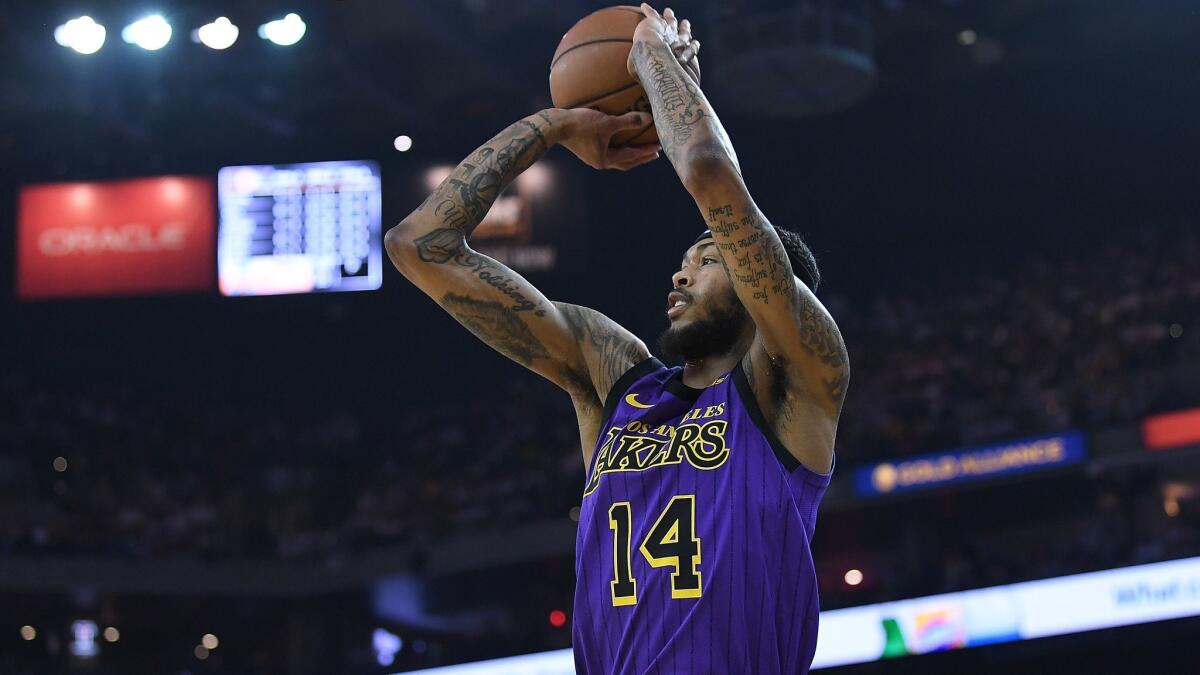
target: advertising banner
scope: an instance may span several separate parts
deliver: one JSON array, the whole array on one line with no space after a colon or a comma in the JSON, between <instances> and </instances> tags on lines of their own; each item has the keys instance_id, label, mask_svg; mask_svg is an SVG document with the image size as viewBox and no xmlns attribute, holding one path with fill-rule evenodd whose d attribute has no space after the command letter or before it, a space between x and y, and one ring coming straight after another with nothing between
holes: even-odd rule
<instances>
[{"instance_id":1,"label":"advertising banner","mask_svg":"<svg viewBox=\"0 0 1200 675\"><path fill-rule=\"evenodd\" d=\"M1200 408L1186 410L1152 416L1145 420L1142 427L1144 446L1150 450L1161 450L1189 445L1200 445Z\"/></svg>"},{"instance_id":2,"label":"advertising banner","mask_svg":"<svg viewBox=\"0 0 1200 675\"><path fill-rule=\"evenodd\" d=\"M213 185L205 178L170 176L108 182L47 184L23 187L19 195L17 230L17 296L22 299L145 294L208 290L215 285L215 222Z\"/></svg>"},{"instance_id":3,"label":"advertising banner","mask_svg":"<svg viewBox=\"0 0 1200 675\"><path fill-rule=\"evenodd\" d=\"M854 475L854 488L857 495L867 497L885 495L944 486L968 481L1065 466L1085 460L1085 443L1083 433L1072 431L1059 434L1030 438L992 446L953 450L914 457L892 463L880 463L856 469Z\"/></svg>"},{"instance_id":4,"label":"advertising banner","mask_svg":"<svg viewBox=\"0 0 1200 675\"><path fill-rule=\"evenodd\" d=\"M1176 560L1027 582L821 612L813 669L859 664L913 655L1076 633L1200 615L1200 557ZM441 675L568 675L575 672L571 649L411 672Z\"/></svg>"}]
</instances>

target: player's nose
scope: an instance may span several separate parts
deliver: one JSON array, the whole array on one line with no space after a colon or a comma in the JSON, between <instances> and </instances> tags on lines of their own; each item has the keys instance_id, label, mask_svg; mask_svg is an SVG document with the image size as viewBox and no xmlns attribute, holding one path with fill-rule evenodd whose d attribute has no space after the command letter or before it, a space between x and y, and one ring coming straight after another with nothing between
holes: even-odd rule
<instances>
[{"instance_id":1,"label":"player's nose","mask_svg":"<svg viewBox=\"0 0 1200 675\"><path fill-rule=\"evenodd\" d=\"M672 275L672 284L674 288L686 287L689 284L690 280L686 272L681 270Z\"/></svg>"}]
</instances>

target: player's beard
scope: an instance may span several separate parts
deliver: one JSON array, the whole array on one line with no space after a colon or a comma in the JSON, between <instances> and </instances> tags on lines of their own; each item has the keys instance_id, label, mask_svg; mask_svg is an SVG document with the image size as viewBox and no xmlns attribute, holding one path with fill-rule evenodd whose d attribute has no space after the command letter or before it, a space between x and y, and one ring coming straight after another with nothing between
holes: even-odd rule
<instances>
[{"instance_id":1,"label":"player's beard","mask_svg":"<svg viewBox=\"0 0 1200 675\"><path fill-rule=\"evenodd\" d=\"M714 355L727 353L735 346L749 318L748 314L734 292L729 290L728 295L720 299L708 299L691 308L692 313L703 310L704 318L693 320L680 327L670 326L660 335L658 342L660 349L667 357L692 362Z\"/></svg>"}]
</instances>

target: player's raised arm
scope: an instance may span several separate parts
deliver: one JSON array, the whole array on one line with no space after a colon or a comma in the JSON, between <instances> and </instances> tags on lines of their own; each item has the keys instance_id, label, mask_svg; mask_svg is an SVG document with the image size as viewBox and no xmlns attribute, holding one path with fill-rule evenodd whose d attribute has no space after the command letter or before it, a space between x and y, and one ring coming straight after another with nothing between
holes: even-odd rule
<instances>
[{"instance_id":1,"label":"player's raised arm","mask_svg":"<svg viewBox=\"0 0 1200 675\"><path fill-rule=\"evenodd\" d=\"M478 337L499 352L556 383L575 396L591 391L603 400L612 384L627 369L649 355L642 341L594 310L549 301L523 277L500 263L471 249L467 240L503 189L556 143L562 143L594 168L628 169L656 158L658 147L608 149L609 138L621 130L644 127L650 119L640 112L614 118L594 111L548 109L517 121L469 155L410 216L388 231L384 240L390 258L399 271Z\"/></svg>"},{"instance_id":2,"label":"player's raised arm","mask_svg":"<svg viewBox=\"0 0 1200 675\"><path fill-rule=\"evenodd\" d=\"M638 25L629 59L629 71L642 83L650 101L663 149L706 220L739 299L754 320L759 338L750 355L763 351L770 361L798 373L809 397L834 416L840 409L849 375L848 358L843 340L832 318L810 290L796 278L778 233L756 206L743 181L736 154L712 106L680 62L687 63L698 48L687 21L680 24L669 8L662 16L645 4L641 6L646 18Z\"/></svg>"}]
</instances>

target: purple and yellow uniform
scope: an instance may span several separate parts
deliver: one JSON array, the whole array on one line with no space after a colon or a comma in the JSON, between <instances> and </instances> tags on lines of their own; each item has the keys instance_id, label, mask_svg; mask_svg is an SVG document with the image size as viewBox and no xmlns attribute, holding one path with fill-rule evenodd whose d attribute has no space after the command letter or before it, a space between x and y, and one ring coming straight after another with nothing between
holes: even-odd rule
<instances>
[{"instance_id":1,"label":"purple and yellow uniform","mask_svg":"<svg viewBox=\"0 0 1200 675\"><path fill-rule=\"evenodd\" d=\"M605 420L586 478L577 537L573 640L576 669L580 675L705 674L751 673L758 675L806 673L813 657L818 627L817 583L810 551L818 505L831 477L803 467L784 447L767 424L740 366L701 390L682 384L680 367L669 368L652 358L632 368L614 385L605 406Z\"/></svg>"}]
</instances>

